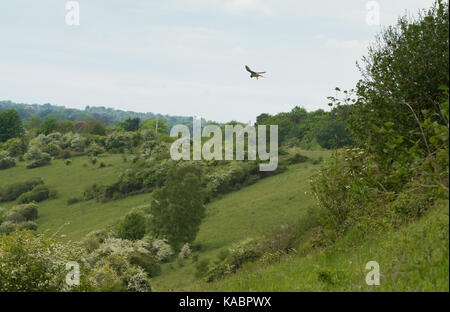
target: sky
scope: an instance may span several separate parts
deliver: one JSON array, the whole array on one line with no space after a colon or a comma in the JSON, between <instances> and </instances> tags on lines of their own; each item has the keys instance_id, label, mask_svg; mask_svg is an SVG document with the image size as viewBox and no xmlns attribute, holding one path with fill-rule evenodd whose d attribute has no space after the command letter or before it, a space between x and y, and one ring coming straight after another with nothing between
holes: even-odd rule
<instances>
[{"instance_id":1,"label":"sky","mask_svg":"<svg viewBox=\"0 0 450 312\"><path fill-rule=\"evenodd\" d=\"M79 25L73 25L75 11L73 6L66 8L67 0L1 0L0 5L0 99L21 103L51 104L83 109L87 106L102 106L125 110L185 116L200 116L208 120L223 122L234 120L245 122L254 121L259 114L285 112L296 106L303 106L309 111L328 108L327 96L335 95L335 86L345 90L354 87L360 76L355 63L367 52L367 47L384 26L396 23L398 15L416 15L418 10L430 7L434 0L381 0L377 1L351 0L334 1L266 0L79 0ZM267 71L266 78L252 80L244 69L245 64L257 71Z\"/></svg>"}]
</instances>

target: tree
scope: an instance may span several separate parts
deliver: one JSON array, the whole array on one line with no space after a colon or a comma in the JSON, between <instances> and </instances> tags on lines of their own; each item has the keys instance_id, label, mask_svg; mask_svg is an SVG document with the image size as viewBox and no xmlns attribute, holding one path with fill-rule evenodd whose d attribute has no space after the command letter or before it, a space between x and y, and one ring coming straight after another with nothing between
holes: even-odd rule
<instances>
[{"instance_id":1,"label":"tree","mask_svg":"<svg viewBox=\"0 0 450 312\"><path fill-rule=\"evenodd\" d=\"M28 119L28 120L25 124L25 128L29 130L31 129L38 128L40 127L41 121L41 117L37 115L31 115Z\"/></svg>"},{"instance_id":2,"label":"tree","mask_svg":"<svg viewBox=\"0 0 450 312\"><path fill-rule=\"evenodd\" d=\"M4 142L12 138L17 138L23 136L24 132L22 121L17 111L13 109L10 109L0 113L0 142Z\"/></svg>"},{"instance_id":3,"label":"tree","mask_svg":"<svg viewBox=\"0 0 450 312\"><path fill-rule=\"evenodd\" d=\"M448 124L448 120L443 120L440 105L445 99L445 94L438 87L442 85L449 86L449 17L448 4L438 1L427 12L423 12L416 20L405 16L399 19L398 24L387 28L377 37L376 43L369 48L368 55L363 58L363 64L358 66L363 76L356 86L356 99L348 119L349 124L360 144L376 155L382 162L381 166L387 168L399 157L398 150L387 154L386 144L392 136L392 130L400 140L399 145L406 149L411 148L417 141L421 141L422 150L426 153L426 143L423 139L423 135L418 127L418 120L425 120L429 114L432 122Z\"/></svg>"},{"instance_id":4,"label":"tree","mask_svg":"<svg viewBox=\"0 0 450 312\"><path fill-rule=\"evenodd\" d=\"M106 134L106 128L103 123L93 118L92 118L88 120L87 121L82 132L91 134L105 136Z\"/></svg>"},{"instance_id":5,"label":"tree","mask_svg":"<svg viewBox=\"0 0 450 312\"><path fill-rule=\"evenodd\" d=\"M123 239L132 240L132 241L142 239L146 232L146 217L142 212L134 211L125 216L125 219L120 223L118 232L118 236Z\"/></svg>"},{"instance_id":6,"label":"tree","mask_svg":"<svg viewBox=\"0 0 450 312\"><path fill-rule=\"evenodd\" d=\"M47 135L55 131L57 127L58 123L56 119L54 118L48 117L41 123L39 131L40 135L41 134Z\"/></svg>"},{"instance_id":7,"label":"tree","mask_svg":"<svg viewBox=\"0 0 450 312\"><path fill-rule=\"evenodd\" d=\"M145 129L152 130L150 131L156 132L156 125L158 126L158 130L157 130L159 134L167 134L168 132L168 126L166 122L164 120L160 119L156 120L152 119L148 119L141 123L139 128L142 130Z\"/></svg>"},{"instance_id":8,"label":"tree","mask_svg":"<svg viewBox=\"0 0 450 312\"><path fill-rule=\"evenodd\" d=\"M159 237L167 238L171 246L178 250L183 244L193 242L199 230L199 227L204 217L205 213L204 199L205 195L201 185L201 169L194 165L187 163L170 169L164 186L161 189L154 191L153 199L151 209L153 218L151 223L153 232Z\"/></svg>"},{"instance_id":9,"label":"tree","mask_svg":"<svg viewBox=\"0 0 450 312\"><path fill-rule=\"evenodd\" d=\"M127 131L131 132L139 130L140 118L129 118L123 122L119 124L125 131Z\"/></svg>"}]
</instances>

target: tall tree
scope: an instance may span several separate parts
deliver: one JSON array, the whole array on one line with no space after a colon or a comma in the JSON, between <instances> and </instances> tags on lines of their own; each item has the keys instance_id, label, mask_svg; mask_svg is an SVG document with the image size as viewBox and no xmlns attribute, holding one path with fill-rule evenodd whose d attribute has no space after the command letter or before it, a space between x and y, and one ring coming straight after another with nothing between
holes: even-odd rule
<instances>
[{"instance_id":1,"label":"tall tree","mask_svg":"<svg viewBox=\"0 0 450 312\"><path fill-rule=\"evenodd\" d=\"M202 188L200 179L201 173L201 169L195 165L189 164L184 164L171 169L168 174L164 187L154 192L152 206L152 230L157 236L167 238L169 242L176 250L184 244L194 241L205 213L204 198L204 192Z\"/></svg>"},{"instance_id":2,"label":"tall tree","mask_svg":"<svg viewBox=\"0 0 450 312\"><path fill-rule=\"evenodd\" d=\"M4 142L12 138L21 137L24 133L23 124L22 126L22 121L17 111L13 109L10 109L0 113L0 142Z\"/></svg>"}]
</instances>

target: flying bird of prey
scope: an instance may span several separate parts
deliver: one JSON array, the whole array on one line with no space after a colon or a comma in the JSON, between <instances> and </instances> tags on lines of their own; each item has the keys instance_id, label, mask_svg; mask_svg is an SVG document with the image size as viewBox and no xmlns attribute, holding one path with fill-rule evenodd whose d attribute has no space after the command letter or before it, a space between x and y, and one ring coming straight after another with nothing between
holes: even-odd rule
<instances>
[{"instance_id":1,"label":"flying bird of prey","mask_svg":"<svg viewBox=\"0 0 450 312\"><path fill-rule=\"evenodd\" d=\"M253 71L248 67L250 66L245 65L246 70L250 73L251 73L250 77L253 78L257 78L258 80L260 76L261 77L266 78L262 75L266 73L267 72L257 72Z\"/></svg>"}]
</instances>

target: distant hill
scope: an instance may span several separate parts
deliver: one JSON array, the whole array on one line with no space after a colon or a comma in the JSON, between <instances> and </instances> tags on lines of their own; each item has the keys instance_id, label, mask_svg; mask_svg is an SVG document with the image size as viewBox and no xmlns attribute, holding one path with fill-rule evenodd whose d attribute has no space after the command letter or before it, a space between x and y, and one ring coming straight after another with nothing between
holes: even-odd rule
<instances>
[{"instance_id":1,"label":"distant hill","mask_svg":"<svg viewBox=\"0 0 450 312\"><path fill-rule=\"evenodd\" d=\"M145 113L119 110L111 108L86 106L84 110L68 108L50 104L30 104L16 103L9 101L0 101L0 112L9 109L13 109L17 110L21 118L25 121L32 115L37 115L44 119L47 117L51 117L60 120L71 120L69 121L85 120L91 118L103 120L106 125L114 125L129 118L139 118L143 121L149 119L163 119L171 127L176 124L182 124L190 126L192 123L192 117L184 116L173 116L150 113L151 112Z\"/></svg>"}]
</instances>

